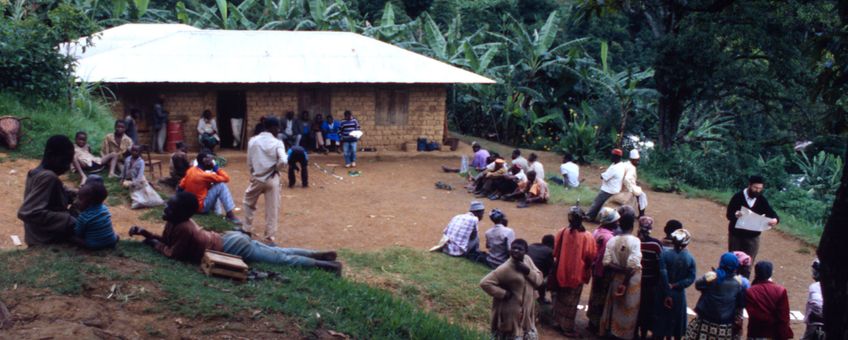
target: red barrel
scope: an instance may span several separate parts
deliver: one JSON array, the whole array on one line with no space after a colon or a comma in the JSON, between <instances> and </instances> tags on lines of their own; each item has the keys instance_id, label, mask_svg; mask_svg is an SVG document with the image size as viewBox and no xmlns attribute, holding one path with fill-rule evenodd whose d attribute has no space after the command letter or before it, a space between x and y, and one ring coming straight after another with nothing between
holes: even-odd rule
<instances>
[{"instance_id":1,"label":"red barrel","mask_svg":"<svg viewBox=\"0 0 848 340\"><path fill-rule=\"evenodd\" d=\"M169 120L167 127L167 133L166 146L165 148L167 152L172 152L176 151L176 144L179 142L183 142L182 120Z\"/></svg>"}]
</instances>

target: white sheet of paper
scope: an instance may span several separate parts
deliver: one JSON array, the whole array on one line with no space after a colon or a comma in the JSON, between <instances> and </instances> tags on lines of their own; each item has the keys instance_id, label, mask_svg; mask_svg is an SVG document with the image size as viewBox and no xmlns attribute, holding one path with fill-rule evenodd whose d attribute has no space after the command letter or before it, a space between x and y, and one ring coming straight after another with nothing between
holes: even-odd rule
<instances>
[{"instance_id":1,"label":"white sheet of paper","mask_svg":"<svg viewBox=\"0 0 848 340\"><path fill-rule=\"evenodd\" d=\"M747 208L741 207L742 216L738 218L735 226L737 229L741 229L760 232L771 229L771 228L768 224L771 219L763 215L757 214Z\"/></svg>"},{"instance_id":2,"label":"white sheet of paper","mask_svg":"<svg viewBox=\"0 0 848 340\"><path fill-rule=\"evenodd\" d=\"M15 246L21 246L22 244L21 240L20 239L17 235L11 235L11 237L12 241Z\"/></svg>"}]
</instances>

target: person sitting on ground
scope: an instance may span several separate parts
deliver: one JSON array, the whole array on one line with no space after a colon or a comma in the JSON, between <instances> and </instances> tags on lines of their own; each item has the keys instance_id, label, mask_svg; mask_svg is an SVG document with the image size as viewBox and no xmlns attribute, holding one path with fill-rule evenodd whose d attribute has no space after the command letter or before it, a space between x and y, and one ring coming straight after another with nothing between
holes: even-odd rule
<instances>
[{"instance_id":1,"label":"person sitting on ground","mask_svg":"<svg viewBox=\"0 0 848 340\"><path fill-rule=\"evenodd\" d=\"M689 323L685 339L708 339L727 340L736 339L742 327L742 311L745 305L745 290L741 282L735 275L739 262L733 253L727 252L721 256L718 268L705 274L695 282L695 288L702 293L695 307L696 317Z\"/></svg>"},{"instance_id":2,"label":"person sitting on ground","mask_svg":"<svg viewBox=\"0 0 848 340\"><path fill-rule=\"evenodd\" d=\"M487 263L491 269L497 268L509 258L509 246L515 239L515 234L513 230L507 226L508 222L505 214L498 209L493 209L488 216L495 225L485 233L486 239L486 247L488 250Z\"/></svg>"},{"instance_id":3,"label":"person sitting on ground","mask_svg":"<svg viewBox=\"0 0 848 340\"><path fill-rule=\"evenodd\" d=\"M531 169L527 159L521 156L521 149L513 149L511 157L512 160L510 166L519 166L520 169L526 173L530 171Z\"/></svg>"},{"instance_id":4,"label":"person sitting on ground","mask_svg":"<svg viewBox=\"0 0 848 340\"><path fill-rule=\"evenodd\" d=\"M199 135L198 139L202 147L211 151L220 143L220 138L218 134L218 130L216 120L212 118L212 113L209 109L202 111L202 115L198 122L197 130Z\"/></svg>"},{"instance_id":5,"label":"person sitting on ground","mask_svg":"<svg viewBox=\"0 0 848 340\"><path fill-rule=\"evenodd\" d=\"M606 246L610 239L614 237L615 230L619 228L620 215L615 209L604 207L599 213L600 226L592 233L596 248L596 256L592 263L593 267L592 280L587 312L586 314L589 321L588 329L593 333L598 331L612 275L611 269L605 267L603 263L604 255L606 251Z\"/></svg>"},{"instance_id":6,"label":"person sitting on ground","mask_svg":"<svg viewBox=\"0 0 848 340\"><path fill-rule=\"evenodd\" d=\"M544 280L547 282L549 273L551 275L553 268L553 248L555 244L555 240L554 235L548 234L543 236L540 243L533 243L528 246L527 255L530 256L537 268L542 272ZM546 292L547 285L543 284L538 288L539 300L540 304L550 304L550 300L547 299Z\"/></svg>"},{"instance_id":7,"label":"person sitting on ground","mask_svg":"<svg viewBox=\"0 0 848 340\"><path fill-rule=\"evenodd\" d=\"M496 183L506 175L507 171L504 160L499 158L494 160L494 167L490 170L486 170L476 183L474 194L478 197L484 197L488 196L489 199L494 200L500 199L495 190Z\"/></svg>"},{"instance_id":8,"label":"person sitting on ground","mask_svg":"<svg viewBox=\"0 0 848 340\"><path fill-rule=\"evenodd\" d=\"M493 298L491 317L491 330L493 339L538 339L538 334L536 329L535 292L536 288L542 284L542 274L535 266L529 256L526 256L527 242L522 239L517 239L511 244L509 260L502 264L483 278L480 283L480 287Z\"/></svg>"},{"instance_id":9,"label":"person sitting on ground","mask_svg":"<svg viewBox=\"0 0 848 340\"><path fill-rule=\"evenodd\" d=\"M287 147L289 148L293 146L299 145L302 137L301 132L301 125L298 119L295 118L295 113L292 111L288 111L280 122L280 130L278 134L279 139L284 142Z\"/></svg>"},{"instance_id":10,"label":"person sitting on ground","mask_svg":"<svg viewBox=\"0 0 848 340\"><path fill-rule=\"evenodd\" d=\"M471 167L478 172L483 172L486 168L489 163L488 158L490 157L490 153L486 150L481 147L480 144L476 142L472 142L473 157Z\"/></svg>"},{"instance_id":11,"label":"person sitting on ground","mask_svg":"<svg viewBox=\"0 0 848 340\"><path fill-rule=\"evenodd\" d=\"M101 155L101 160L105 163L102 165L106 165L105 160L109 159L109 171L108 175L110 178L117 177L116 170L118 166L129 153L129 149L133 144L132 140L125 134L126 124L124 120L116 120L114 126L114 132L106 135L103 140L100 151Z\"/></svg>"},{"instance_id":12,"label":"person sitting on ground","mask_svg":"<svg viewBox=\"0 0 848 340\"><path fill-rule=\"evenodd\" d=\"M145 162L141 157L141 146L135 144L130 150L130 154L124 162L124 174L122 178L122 186L130 190L130 196L132 201L131 208L136 209L160 206L164 204L164 202L157 192L149 184L145 176Z\"/></svg>"},{"instance_id":13,"label":"person sitting on ground","mask_svg":"<svg viewBox=\"0 0 848 340\"><path fill-rule=\"evenodd\" d=\"M331 114L326 115L326 121L323 122L321 128L324 138L324 146L328 148L331 152L341 153L340 146L341 139L340 136L340 122L335 120Z\"/></svg>"},{"instance_id":14,"label":"person sitting on ground","mask_svg":"<svg viewBox=\"0 0 848 340\"><path fill-rule=\"evenodd\" d=\"M248 264L260 262L310 268L317 268L341 275L342 264L336 261L337 254L333 251L322 252L304 249L269 246L261 242L251 239L247 234L240 231L230 231L223 235L200 228L191 218L200 209L198 197L189 192L180 192L168 199L162 218L166 222L162 235L157 235L135 225L128 231L131 237L137 235L144 237L144 244L149 245L166 257L181 261L193 263L199 263L207 250L218 251L233 255L239 256Z\"/></svg>"},{"instance_id":15,"label":"person sitting on ground","mask_svg":"<svg viewBox=\"0 0 848 340\"><path fill-rule=\"evenodd\" d=\"M492 153L486 160L487 165L480 171L473 176L468 176L469 183L466 187L469 193L475 193L481 191L485 182L486 174L491 171L494 171L496 167L496 160L503 159L496 153ZM443 165L443 171L445 168ZM459 171L457 168L457 172Z\"/></svg>"},{"instance_id":16,"label":"person sitting on ground","mask_svg":"<svg viewBox=\"0 0 848 340\"><path fill-rule=\"evenodd\" d=\"M528 180L526 175L519 165L513 165L503 177L497 180L494 186L496 191L496 195L500 196L501 199L508 201L515 200L517 197L522 196L524 191L528 184Z\"/></svg>"},{"instance_id":17,"label":"person sitting on ground","mask_svg":"<svg viewBox=\"0 0 848 340\"><path fill-rule=\"evenodd\" d=\"M735 251L731 252L737 257L739 264L737 271L737 275L742 284L745 289L749 288L751 285L749 278L751 273L752 259L749 255L743 252L739 251Z\"/></svg>"},{"instance_id":18,"label":"person sitting on ground","mask_svg":"<svg viewBox=\"0 0 848 340\"><path fill-rule=\"evenodd\" d=\"M648 205L647 195L637 183L638 179L637 167L638 167L640 160L640 155L637 149L632 149L629 154L629 162L622 162L625 172L623 183L625 191L632 193L632 195L636 197L639 209L639 216L643 216Z\"/></svg>"},{"instance_id":19,"label":"person sitting on ground","mask_svg":"<svg viewBox=\"0 0 848 340\"><path fill-rule=\"evenodd\" d=\"M563 158L563 163L560 167L560 173L562 176L562 183L565 187L570 188L577 188L580 183L579 178L579 174L580 170L578 165L574 162L573 155L569 153L566 153Z\"/></svg>"},{"instance_id":20,"label":"person sitting on ground","mask_svg":"<svg viewBox=\"0 0 848 340\"><path fill-rule=\"evenodd\" d=\"M323 127L324 120L322 113L317 113L312 121L310 126L310 130L312 133L312 138L314 142L313 148L314 146L316 152L320 152L326 154L327 150L325 146Z\"/></svg>"},{"instance_id":21,"label":"person sitting on ground","mask_svg":"<svg viewBox=\"0 0 848 340\"><path fill-rule=\"evenodd\" d=\"M74 155L73 166L76 171L81 177L81 185L85 183L88 177L87 173L96 172L103 169L103 164L111 164L112 158L116 156L111 154L104 158L94 156L91 152L90 146L87 142L88 134L83 131L78 131L75 136Z\"/></svg>"},{"instance_id":22,"label":"person sitting on ground","mask_svg":"<svg viewBox=\"0 0 848 340\"><path fill-rule=\"evenodd\" d=\"M166 185L172 188L176 188L179 183L185 175L188 169L191 165L188 159L188 150L187 145L183 142L176 142L176 151L171 155L169 163L169 171L170 175L168 178L160 179L159 183Z\"/></svg>"},{"instance_id":23,"label":"person sitting on ground","mask_svg":"<svg viewBox=\"0 0 848 340\"><path fill-rule=\"evenodd\" d=\"M551 289L554 300L553 314L555 322L559 325L560 329L566 337L574 338L578 337L575 327L575 319L577 312L577 308L584 285L588 283L592 275L592 267L597 255L596 242L592 235L586 230L582 223L583 212L578 206L572 206L568 214L568 225L560 230L557 235L552 256L554 261L552 277L548 279L548 285Z\"/></svg>"},{"instance_id":24,"label":"person sitting on ground","mask_svg":"<svg viewBox=\"0 0 848 340\"><path fill-rule=\"evenodd\" d=\"M637 322L637 334L639 339L647 339L649 331L653 333L652 329L655 323L656 309L661 307L657 304L657 300L660 265L663 248L661 242L651 236L654 220L648 216L641 216L638 220L639 227L638 236L641 242L640 248L642 255L642 262L641 299Z\"/></svg>"},{"instance_id":25,"label":"person sitting on ground","mask_svg":"<svg viewBox=\"0 0 848 340\"><path fill-rule=\"evenodd\" d=\"M288 159L288 174L289 188L293 188L296 182L296 172L300 171L301 177L302 187L307 188L308 186L308 158L307 151L302 146L295 146L287 151Z\"/></svg>"},{"instance_id":26,"label":"person sitting on ground","mask_svg":"<svg viewBox=\"0 0 848 340\"><path fill-rule=\"evenodd\" d=\"M632 221L636 214L631 207L621 207L629 209L619 209L621 233L608 241L604 252L603 263L612 275L603 312L600 323L599 336L613 336L620 339L629 339L634 336L640 307L641 297L642 256L641 249L641 241L632 234L634 226ZM627 215L629 221L625 221Z\"/></svg>"},{"instance_id":27,"label":"person sitting on ground","mask_svg":"<svg viewBox=\"0 0 848 340\"><path fill-rule=\"evenodd\" d=\"M456 257L465 257L475 262L486 264L487 253L479 251L478 223L483 217L485 210L483 203L476 201L472 201L468 213L460 214L453 217L443 231L443 234L447 241L441 250L448 255Z\"/></svg>"},{"instance_id":28,"label":"person sitting on ground","mask_svg":"<svg viewBox=\"0 0 848 340\"><path fill-rule=\"evenodd\" d=\"M683 228L683 224L679 221L674 219L670 219L666 224L663 230L666 236L661 240L661 243L665 249L673 249L674 245L672 236L675 231Z\"/></svg>"},{"instance_id":29,"label":"person sitting on ground","mask_svg":"<svg viewBox=\"0 0 848 340\"><path fill-rule=\"evenodd\" d=\"M539 178L544 179L545 177L545 173L543 165L538 159L538 155L535 153L531 153L528 157L528 165L529 167L527 173L534 170Z\"/></svg>"},{"instance_id":30,"label":"person sitting on ground","mask_svg":"<svg viewBox=\"0 0 848 340\"><path fill-rule=\"evenodd\" d=\"M29 247L34 246L66 242L72 234L76 219L71 213L69 209L75 198L76 192L65 187L59 177L68 171L74 156L74 147L69 138L63 135L53 135L46 142L41 163L35 168L29 171L26 178L23 201L17 212L17 217L24 223L25 241Z\"/></svg>"},{"instance_id":31,"label":"person sitting on ground","mask_svg":"<svg viewBox=\"0 0 848 340\"><path fill-rule=\"evenodd\" d=\"M528 184L524 194L524 199L518 204L517 208L524 208L528 207L532 204L546 204L549 198L549 192L547 184L541 177L539 177L535 171L530 171L527 175Z\"/></svg>"},{"instance_id":32,"label":"person sitting on ground","mask_svg":"<svg viewBox=\"0 0 848 340\"><path fill-rule=\"evenodd\" d=\"M79 190L76 205L80 212L74 227L74 234L72 241L82 247L92 250L97 250L111 248L115 247L119 239L113 228L110 211L103 203L108 195L107 189L97 175L92 175L92 180L83 185Z\"/></svg>"},{"instance_id":33,"label":"person sitting on ground","mask_svg":"<svg viewBox=\"0 0 848 340\"><path fill-rule=\"evenodd\" d=\"M226 172L215 164L212 154L202 151L197 156L197 165L188 169L184 178L180 181L179 188L195 195L198 200L198 212L204 214L208 213L215 209L218 202L222 204L227 220L237 225L241 225L241 221L237 218L233 212L235 207L233 201L230 191L226 183L231 179Z\"/></svg>"},{"instance_id":34,"label":"person sitting on ground","mask_svg":"<svg viewBox=\"0 0 848 340\"><path fill-rule=\"evenodd\" d=\"M751 287L745 291L745 308L748 314L748 323L747 334L748 338L782 340L791 339L794 335L790 325L790 314L788 296L786 288L772 281L773 265L770 261L758 261L755 267L755 278Z\"/></svg>"},{"instance_id":35,"label":"person sitting on ground","mask_svg":"<svg viewBox=\"0 0 848 340\"><path fill-rule=\"evenodd\" d=\"M587 219L591 220L595 220L600 210L608 199L621 191L622 183L624 179L625 171L624 165L621 163L621 159L623 152L619 149L612 149L611 156L612 164L600 175L602 182L600 190L597 195L587 213Z\"/></svg>"},{"instance_id":36,"label":"person sitting on ground","mask_svg":"<svg viewBox=\"0 0 848 340\"><path fill-rule=\"evenodd\" d=\"M696 263L693 257L686 249L691 240L691 233L684 229L677 229L670 236L674 248L663 251L659 264L660 278L656 303L654 321L652 331L654 339L681 340L686 331L688 318L686 296L685 290L695 282L696 276Z\"/></svg>"},{"instance_id":37,"label":"person sitting on ground","mask_svg":"<svg viewBox=\"0 0 848 340\"><path fill-rule=\"evenodd\" d=\"M823 306L823 298L819 274L820 262L816 257L811 266L811 272L814 282L808 287L808 297L805 308L805 316L804 320L806 327L802 340L825 340Z\"/></svg>"}]
</instances>

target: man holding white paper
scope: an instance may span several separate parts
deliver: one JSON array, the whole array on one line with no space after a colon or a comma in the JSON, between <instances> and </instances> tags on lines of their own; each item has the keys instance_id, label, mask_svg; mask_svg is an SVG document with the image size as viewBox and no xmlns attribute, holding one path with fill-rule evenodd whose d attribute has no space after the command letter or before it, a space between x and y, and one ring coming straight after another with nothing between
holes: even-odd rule
<instances>
[{"instance_id":1,"label":"man holding white paper","mask_svg":"<svg viewBox=\"0 0 848 340\"><path fill-rule=\"evenodd\" d=\"M728 229L728 251L743 251L751 257L753 262L757 255L759 247L761 231L749 230L737 225L739 218L743 216L742 208L747 208L752 212L759 215L763 215L769 219L767 223L771 228L779 223L779 217L762 194L764 189L764 179L760 176L750 176L748 187L737 193L733 196L728 204L726 216L729 222Z\"/></svg>"}]
</instances>

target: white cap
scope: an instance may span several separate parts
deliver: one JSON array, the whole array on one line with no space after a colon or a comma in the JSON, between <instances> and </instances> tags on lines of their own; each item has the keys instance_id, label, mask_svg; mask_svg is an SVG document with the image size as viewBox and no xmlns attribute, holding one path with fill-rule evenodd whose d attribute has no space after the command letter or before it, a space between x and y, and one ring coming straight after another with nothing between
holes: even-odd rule
<instances>
[{"instance_id":1,"label":"white cap","mask_svg":"<svg viewBox=\"0 0 848 340\"><path fill-rule=\"evenodd\" d=\"M640 155L638 149L632 149L629 154L629 159L639 159L640 157Z\"/></svg>"}]
</instances>

